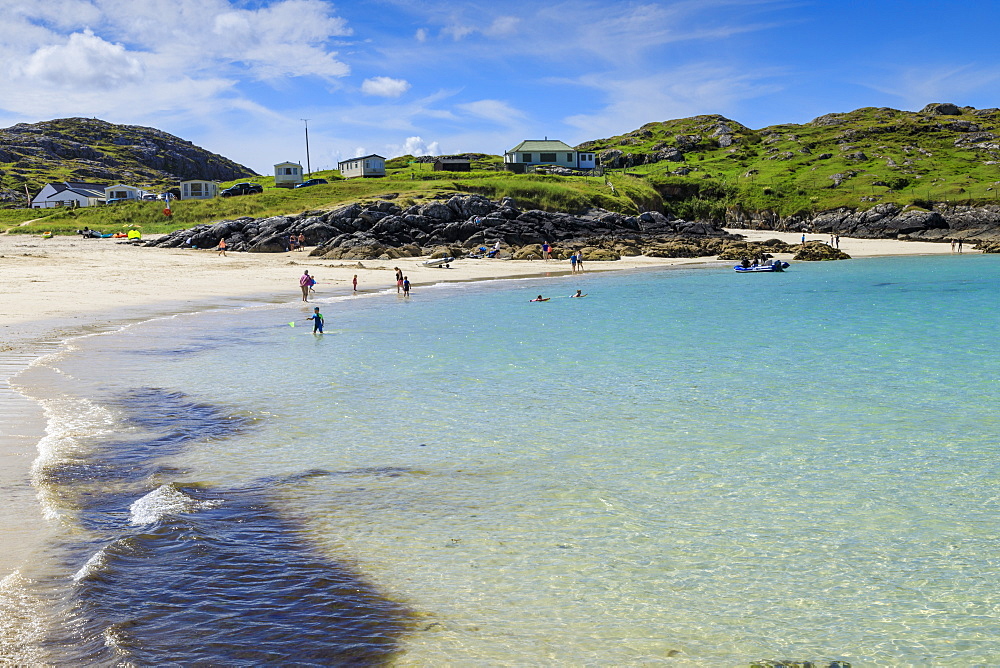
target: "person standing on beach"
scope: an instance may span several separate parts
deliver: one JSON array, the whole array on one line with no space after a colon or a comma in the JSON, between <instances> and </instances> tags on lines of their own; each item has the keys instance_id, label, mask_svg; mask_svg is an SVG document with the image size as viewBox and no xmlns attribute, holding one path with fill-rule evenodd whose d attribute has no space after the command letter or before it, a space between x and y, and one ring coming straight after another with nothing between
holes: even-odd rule
<instances>
[{"instance_id":1,"label":"person standing on beach","mask_svg":"<svg viewBox=\"0 0 1000 668\"><path fill-rule=\"evenodd\" d=\"M404 279L402 272L397 266L395 269L396 276L397 294L401 294L400 293L403 287L403 283Z\"/></svg>"},{"instance_id":2,"label":"person standing on beach","mask_svg":"<svg viewBox=\"0 0 1000 668\"><path fill-rule=\"evenodd\" d=\"M579 251L577 251L577 260L576 265L578 274L583 272L583 254L582 250Z\"/></svg>"},{"instance_id":3,"label":"person standing on beach","mask_svg":"<svg viewBox=\"0 0 1000 668\"><path fill-rule=\"evenodd\" d=\"M546 240L542 245L542 256L543 260L548 261L550 258L551 247Z\"/></svg>"},{"instance_id":4,"label":"person standing on beach","mask_svg":"<svg viewBox=\"0 0 1000 668\"><path fill-rule=\"evenodd\" d=\"M576 273L577 269L577 256L575 251L570 257L571 269L571 273Z\"/></svg>"},{"instance_id":5,"label":"person standing on beach","mask_svg":"<svg viewBox=\"0 0 1000 668\"><path fill-rule=\"evenodd\" d=\"M226 256L226 243L224 238L220 238L219 242L217 247L219 256Z\"/></svg>"},{"instance_id":6,"label":"person standing on beach","mask_svg":"<svg viewBox=\"0 0 1000 668\"><path fill-rule=\"evenodd\" d=\"M803 244L804 245L806 241L806 235L804 231L801 236L801 244Z\"/></svg>"},{"instance_id":7,"label":"person standing on beach","mask_svg":"<svg viewBox=\"0 0 1000 668\"><path fill-rule=\"evenodd\" d=\"M300 279L300 286L302 293L302 302L308 302L309 291L314 282L313 278L309 274L308 270L305 270L303 275Z\"/></svg>"},{"instance_id":8,"label":"person standing on beach","mask_svg":"<svg viewBox=\"0 0 1000 668\"><path fill-rule=\"evenodd\" d=\"M356 293L357 291L358 276L355 274L352 281L353 287L353 292Z\"/></svg>"},{"instance_id":9,"label":"person standing on beach","mask_svg":"<svg viewBox=\"0 0 1000 668\"><path fill-rule=\"evenodd\" d=\"M304 249L306 240L303 232L300 232L297 239L298 243L299 250L300 250Z\"/></svg>"},{"instance_id":10,"label":"person standing on beach","mask_svg":"<svg viewBox=\"0 0 1000 668\"><path fill-rule=\"evenodd\" d=\"M404 276L402 282L402 288L404 297L408 297L410 289L410 282L408 281L408 277Z\"/></svg>"},{"instance_id":11,"label":"person standing on beach","mask_svg":"<svg viewBox=\"0 0 1000 668\"><path fill-rule=\"evenodd\" d=\"M314 320L314 328L313 333L323 334L324 319L320 311L319 307L315 307L313 314L306 319Z\"/></svg>"},{"instance_id":12,"label":"person standing on beach","mask_svg":"<svg viewBox=\"0 0 1000 668\"><path fill-rule=\"evenodd\" d=\"M951 251L953 254L956 250L956 241L955 239L951 239Z\"/></svg>"},{"instance_id":13,"label":"person standing on beach","mask_svg":"<svg viewBox=\"0 0 1000 668\"><path fill-rule=\"evenodd\" d=\"M963 251L963 241L960 237L957 242L957 251L960 255Z\"/></svg>"}]
</instances>

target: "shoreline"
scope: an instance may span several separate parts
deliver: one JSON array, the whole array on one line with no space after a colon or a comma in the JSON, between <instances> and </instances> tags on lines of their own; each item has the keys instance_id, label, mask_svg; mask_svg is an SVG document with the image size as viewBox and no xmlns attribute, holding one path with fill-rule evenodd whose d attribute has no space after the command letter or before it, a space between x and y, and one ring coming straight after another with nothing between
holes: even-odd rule
<instances>
[{"instance_id":1,"label":"shoreline","mask_svg":"<svg viewBox=\"0 0 1000 668\"><path fill-rule=\"evenodd\" d=\"M33 530L42 519L30 478L39 440L45 435L46 421L40 405L18 393L9 381L35 361L62 348L66 342L83 335L112 332L130 324L173 315L265 304L300 304L297 280L304 268L317 277L321 288L316 301L350 295L352 275L358 274L361 295L391 292L394 282L393 267L400 266L416 288L433 284L568 276L572 274L566 261L460 260L450 269L422 267L423 257L355 262L312 259L305 253L215 255L215 251L147 248L69 237L48 239L0 234L0 276L7 288L0 296L0 411L8 427L0 429L0 482L8 490L9 506L17 520L4 528L10 537L4 559L0 560L0 581L15 571L40 544L46 532ZM905 255L950 254L950 246L936 243L842 238L841 248L854 257ZM640 256L607 262L588 262L583 273L686 267L725 267L730 263L712 258L649 258ZM797 244L801 234L728 229L753 241L777 238Z\"/></svg>"}]
</instances>

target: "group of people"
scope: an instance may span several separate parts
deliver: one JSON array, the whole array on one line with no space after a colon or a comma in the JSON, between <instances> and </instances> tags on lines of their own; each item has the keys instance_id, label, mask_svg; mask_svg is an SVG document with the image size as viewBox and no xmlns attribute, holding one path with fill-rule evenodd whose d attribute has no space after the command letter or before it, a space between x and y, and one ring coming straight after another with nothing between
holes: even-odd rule
<instances>
[{"instance_id":1,"label":"group of people","mask_svg":"<svg viewBox=\"0 0 1000 668\"><path fill-rule=\"evenodd\" d=\"M290 251L301 250L306 246L306 239L304 233L300 232L298 235L292 234L288 235L286 248Z\"/></svg>"},{"instance_id":2,"label":"group of people","mask_svg":"<svg viewBox=\"0 0 1000 668\"><path fill-rule=\"evenodd\" d=\"M951 252L963 253L963 239L951 239Z\"/></svg>"},{"instance_id":3,"label":"group of people","mask_svg":"<svg viewBox=\"0 0 1000 668\"><path fill-rule=\"evenodd\" d=\"M571 268L572 273L583 273L583 255L582 251L577 251L572 254L570 258Z\"/></svg>"},{"instance_id":4,"label":"group of people","mask_svg":"<svg viewBox=\"0 0 1000 668\"><path fill-rule=\"evenodd\" d=\"M773 256L765 252L761 252L755 255L754 254L752 261L748 257L743 257L740 263L742 267L747 268L762 266L770 266L773 262Z\"/></svg>"}]
</instances>

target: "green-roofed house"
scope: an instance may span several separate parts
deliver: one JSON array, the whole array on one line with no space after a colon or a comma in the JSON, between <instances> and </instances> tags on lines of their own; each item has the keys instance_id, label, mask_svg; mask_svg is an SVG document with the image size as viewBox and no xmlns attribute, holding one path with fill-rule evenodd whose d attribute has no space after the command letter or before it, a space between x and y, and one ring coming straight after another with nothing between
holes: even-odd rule
<instances>
[{"instance_id":1,"label":"green-roofed house","mask_svg":"<svg viewBox=\"0 0 1000 668\"><path fill-rule=\"evenodd\" d=\"M541 140L525 140L504 154L505 165L512 171L525 171L528 166L545 165L553 165L576 169L592 169L596 167L596 155L592 152L584 152L578 151L561 141L547 139ZM513 167L518 164L522 167Z\"/></svg>"}]
</instances>

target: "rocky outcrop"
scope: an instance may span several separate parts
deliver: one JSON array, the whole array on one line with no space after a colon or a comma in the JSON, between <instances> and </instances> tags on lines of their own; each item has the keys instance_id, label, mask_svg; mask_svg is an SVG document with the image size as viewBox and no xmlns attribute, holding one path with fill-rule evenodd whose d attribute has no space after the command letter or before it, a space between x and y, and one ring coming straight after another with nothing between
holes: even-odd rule
<instances>
[{"instance_id":1,"label":"rocky outcrop","mask_svg":"<svg viewBox=\"0 0 1000 668\"><path fill-rule=\"evenodd\" d=\"M920 113L932 115L960 115L962 112L961 108L954 104L950 103L930 103L923 108Z\"/></svg>"},{"instance_id":2,"label":"rocky outcrop","mask_svg":"<svg viewBox=\"0 0 1000 668\"><path fill-rule=\"evenodd\" d=\"M798 246L793 259L799 261L821 261L850 259L849 255L840 250L820 241L812 241Z\"/></svg>"},{"instance_id":3,"label":"rocky outcrop","mask_svg":"<svg viewBox=\"0 0 1000 668\"><path fill-rule=\"evenodd\" d=\"M136 185L173 184L182 179L231 180L256 176L252 169L155 128L132 125L120 125L90 118L67 118L31 124L22 123L0 130L0 163L11 164L10 168L0 172L0 185L22 193L25 184L35 191L46 182L73 180L110 183L122 182Z\"/></svg>"},{"instance_id":4,"label":"rocky outcrop","mask_svg":"<svg viewBox=\"0 0 1000 668\"><path fill-rule=\"evenodd\" d=\"M749 213L736 209L727 212L726 226L766 230L801 231L865 238L876 238L933 241L946 241L957 239L1000 242L1000 205L981 206L977 207L936 205L932 208L902 207L893 203L883 203L866 210L844 208L821 212L811 216L796 216L781 218L768 211Z\"/></svg>"},{"instance_id":5,"label":"rocky outcrop","mask_svg":"<svg viewBox=\"0 0 1000 668\"><path fill-rule=\"evenodd\" d=\"M508 256L526 248L525 254L540 253L536 247L546 241L554 246L556 258L568 257L575 250L583 250L589 259L641 254L647 249L661 256L673 247L682 257L713 254L722 244L708 248L709 242L739 239L711 223L674 219L658 212L627 215L594 209L580 215L520 209L510 197L495 202L478 195L457 196L404 207L388 200L363 205L355 203L330 211L258 219L242 218L180 230L145 244L149 246L213 248L224 238L230 251L282 252L288 249L288 236L304 234L307 246L316 246L310 255L333 259L390 259L426 255L445 249L446 255L500 242Z\"/></svg>"}]
</instances>

